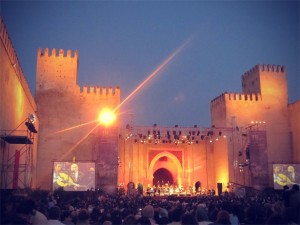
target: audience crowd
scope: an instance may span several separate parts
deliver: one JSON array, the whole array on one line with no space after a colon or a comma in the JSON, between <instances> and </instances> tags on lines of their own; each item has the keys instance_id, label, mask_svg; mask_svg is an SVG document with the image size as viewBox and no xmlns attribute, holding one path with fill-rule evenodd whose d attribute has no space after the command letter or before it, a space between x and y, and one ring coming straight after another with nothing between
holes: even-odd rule
<instances>
[{"instance_id":1,"label":"audience crowd","mask_svg":"<svg viewBox=\"0 0 300 225\"><path fill-rule=\"evenodd\" d=\"M219 196L206 196L202 195L192 196L176 196L154 197L139 195L134 197L123 194L116 194L112 195L99 191L89 191L81 193L70 193L59 190L52 193L42 193L38 194L32 191L25 195L19 195L15 193L1 193L1 219L0 224L15 225L21 224L40 225L57 225L61 224L70 225L165 225L209 225L226 224L230 225L249 224L253 225L257 224L280 224L291 225L300 224L299 214L300 208L300 193L298 185L294 185L291 189L286 189L279 192L272 191L266 192L257 192L255 195L237 196L232 193L224 193Z\"/></svg>"}]
</instances>

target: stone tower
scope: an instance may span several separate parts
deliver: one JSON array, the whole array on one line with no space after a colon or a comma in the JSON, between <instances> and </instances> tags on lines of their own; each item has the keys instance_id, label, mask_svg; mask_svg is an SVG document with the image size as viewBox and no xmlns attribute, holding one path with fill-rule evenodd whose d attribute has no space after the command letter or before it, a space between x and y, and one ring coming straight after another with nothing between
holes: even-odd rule
<instances>
[{"instance_id":1,"label":"stone tower","mask_svg":"<svg viewBox=\"0 0 300 225\"><path fill-rule=\"evenodd\" d=\"M57 52L55 48L50 52L47 48L43 51L39 49L37 55L36 80L36 92L37 114L41 122L39 133L40 137L38 145L38 164L37 187L44 189L51 189L51 185L53 166L53 161L66 161L70 162L75 161L79 162L84 161L95 162L96 172L96 186L106 189L110 189L116 187L117 183L117 168L118 136L118 121L111 127L107 128L100 126L97 120L99 112L105 108L113 110L120 104L120 88L85 86L82 88L77 84L78 62L78 52L60 50Z\"/></svg>"},{"instance_id":2,"label":"stone tower","mask_svg":"<svg viewBox=\"0 0 300 225\"><path fill-rule=\"evenodd\" d=\"M250 157L249 174L246 175L252 180L252 184L267 186L272 184L272 177L269 176L272 174L272 163L292 163L292 151L289 126L288 109L288 92L286 76L286 70L284 66L266 65L257 65L243 75L242 76L242 93L224 93L218 97L211 101L211 106L212 126L230 127L232 131L232 136L228 145L229 153L228 157L229 165L230 180L234 180L238 181L238 172L241 154L247 151L248 157ZM242 134L247 143L243 149L237 149L237 141L242 142L242 139L236 140L238 132Z\"/></svg>"}]
</instances>

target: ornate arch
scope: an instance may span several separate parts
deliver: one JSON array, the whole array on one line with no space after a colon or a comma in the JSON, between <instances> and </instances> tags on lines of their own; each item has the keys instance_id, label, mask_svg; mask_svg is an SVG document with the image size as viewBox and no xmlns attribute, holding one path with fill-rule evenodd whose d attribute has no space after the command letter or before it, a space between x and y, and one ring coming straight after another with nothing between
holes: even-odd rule
<instances>
[{"instance_id":1,"label":"ornate arch","mask_svg":"<svg viewBox=\"0 0 300 225\"><path fill-rule=\"evenodd\" d=\"M171 159L175 164L177 169L177 173L178 175L176 179L178 184L181 184L182 182L183 173L183 169L181 164L177 157L175 156L171 153L167 151L165 151L158 154L152 159L148 168L148 181L152 181L153 177L153 175L154 171L153 171L155 163L162 157L167 157Z\"/></svg>"}]
</instances>

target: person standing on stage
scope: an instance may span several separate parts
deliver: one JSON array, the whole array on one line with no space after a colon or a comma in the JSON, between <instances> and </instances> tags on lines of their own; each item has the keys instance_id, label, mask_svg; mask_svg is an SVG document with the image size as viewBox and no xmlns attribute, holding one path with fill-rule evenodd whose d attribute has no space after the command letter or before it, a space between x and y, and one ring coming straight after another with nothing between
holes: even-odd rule
<instances>
[{"instance_id":1,"label":"person standing on stage","mask_svg":"<svg viewBox=\"0 0 300 225\"><path fill-rule=\"evenodd\" d=\"M295 170L294 166L288 166L287 171L287 176L290 180L292 183L293 184L299 184L300 180L299 181L299 176L295 171Z\"/></svg>"},{"instance_id":2,"label":"person standing on stage","mask_svg":"<svg viewBox=\"0 0 300 225\"><path fill-rule=\"evenodd\" d=\"M79 169L78 164L74 163L73 163L70 168L71 172L70 171L70 176L74 185L73 186L74 189L77 190L85 190L84 181L85 177L83 172L79 171Z\"/></svg>"}]
</instances>

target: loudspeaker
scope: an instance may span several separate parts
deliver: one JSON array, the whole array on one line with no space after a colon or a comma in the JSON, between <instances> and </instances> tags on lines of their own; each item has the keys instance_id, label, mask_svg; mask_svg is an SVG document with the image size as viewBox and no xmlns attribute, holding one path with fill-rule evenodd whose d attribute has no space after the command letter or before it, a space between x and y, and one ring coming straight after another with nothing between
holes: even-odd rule
<instances>
[{"instance_id":1,"label":"loudspeaker","mask_svg":"<svg viewBox=\"0 0 300 225\"><path fill-rule=\"evenodd\" d=\"M222 183L217 183L218 195L220 196L222 193Z\"/></svg>"}]
</instances>

